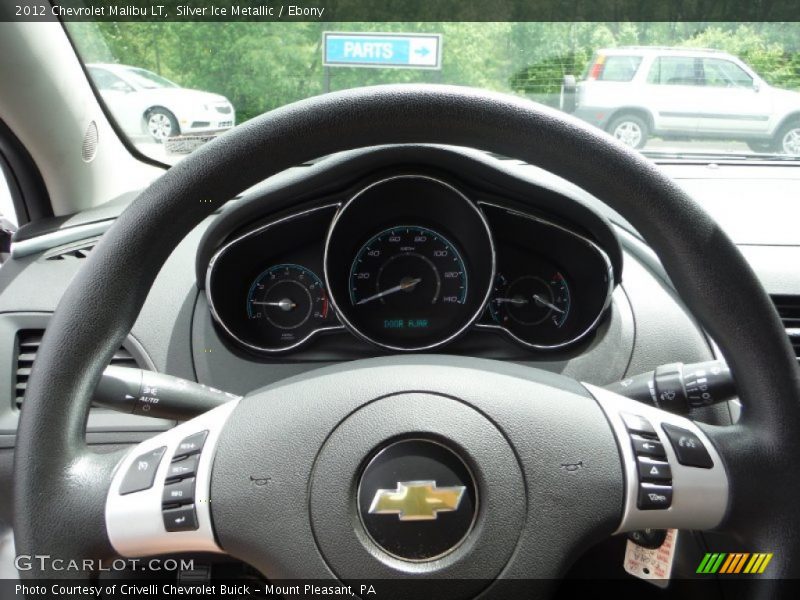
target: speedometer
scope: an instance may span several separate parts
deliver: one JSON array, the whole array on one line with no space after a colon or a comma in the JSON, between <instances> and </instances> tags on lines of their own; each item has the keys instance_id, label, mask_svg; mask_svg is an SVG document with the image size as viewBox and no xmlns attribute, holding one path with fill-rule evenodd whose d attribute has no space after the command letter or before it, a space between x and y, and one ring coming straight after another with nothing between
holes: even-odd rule
<instances>
[{"instance_id":1,"label":"speedometer","mask_svg":"<svg viewBox=\"0 0 800 600\"><path fill-rule=\"evenodd\" d=\"M325 250L325 282L331 303L342 323L359 337L384 349L396 351L422 351L439 347L454 340L469 328L483 312L489 297L495 272L493 241L484 215L476 205L451 184L429 176L409 174L390 177L370 184L354 195L341 209L331 224Z\"/></svg>"},{"instance_id":2,"label":"speedometer","mask_svg":"<svg viewBox=\"0 0 800 600\"><path fill-rule=\"evenodd\" d=\"M426 334L442 329L451 319L458 306L466 302L468 287L467 269L459 251L444 235L428 228L417 226L398 226L381 231L366 242L357 253L350 270L350 300L364 315L362 322L372 330L390 330L397 336L405 338L418 338L421 331Z\"/></svg>"}]
</instances>

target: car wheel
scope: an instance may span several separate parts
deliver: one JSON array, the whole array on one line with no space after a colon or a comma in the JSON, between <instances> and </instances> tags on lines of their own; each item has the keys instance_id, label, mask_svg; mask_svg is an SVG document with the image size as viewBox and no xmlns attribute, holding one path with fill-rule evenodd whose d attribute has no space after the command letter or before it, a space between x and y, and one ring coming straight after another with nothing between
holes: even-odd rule
<instances>
[{"instance_id":1,"label":"car wheel","mask_svg":"<svg viewBox=\"0 0 800 600\"><path fill-rule=\"evenodd\" d=\"M614 119L609 127L609 131L611 135L626 145L639 150L645 146L649 133L649 128L645 120L638 116L632 115L623 115Z\"/></svg>"},{"instance_id":2,"label":"car wheel","mask_svg":"<svg viewBox=\"0 0 800 600\"><path fill-rule=\"evenodd\" d=\"M146 125L146 130L157 143L161 143L168 138L179 134L179 127L176 119L170 111L162 108L156 108L149 110L145 117Z\"/></svg>"},{"instance_id":3,"label":"car wheel","mask_svg":"<svg viewBox=\"0 0 800 600\"><path fill-rule=\"evenodd\" d=\"M800 121L795 121L783 127L779 133L777 140L777 149L778 151L791 156L800 156Z\"/></svg>"},{"instance_id":4,"label":"car wheel","mask_svg":"<svg viewBox=\"0 0 800 600\"><path fill-rule=\"evenodd\" d=\"M751 151L759 153L768 153L773 152L774 148L773 142L765 141L746 141L747 145Z\"/></svg>"}]
</instances>

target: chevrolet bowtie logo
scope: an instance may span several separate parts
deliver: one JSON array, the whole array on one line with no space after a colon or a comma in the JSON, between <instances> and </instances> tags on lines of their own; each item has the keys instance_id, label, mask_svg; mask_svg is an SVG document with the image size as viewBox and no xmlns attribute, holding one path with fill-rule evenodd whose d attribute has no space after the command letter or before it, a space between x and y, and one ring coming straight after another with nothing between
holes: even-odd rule
<instances>
[{"instance_id":1,"label":"chevrolet bowtie logo","mask_svg":"<svg viewBox=\"0 0 800 600\"><path fill-rule=\"evenodd\" d=\"M439 512L448 512L457 510L465 490L465 486L436 487L436 481L411 481L409 482L398 482L396 489L381 489L377 490L368 512L372 514L397 514L400 521L436 520Z\"/></svg>"}]
</instances>

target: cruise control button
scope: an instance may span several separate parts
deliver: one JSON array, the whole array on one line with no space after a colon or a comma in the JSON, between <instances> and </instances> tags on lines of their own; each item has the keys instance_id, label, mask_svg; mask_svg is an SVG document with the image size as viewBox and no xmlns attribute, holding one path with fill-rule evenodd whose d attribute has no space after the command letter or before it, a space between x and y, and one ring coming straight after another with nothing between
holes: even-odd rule
<instances>
[{"instance_id":1,"label":"cruise control button","mask_svg":"<svg viewBox=\"0 0 800 600\"><path fill-rule=\"evenodd\" d=\"M656 435L656 432L648 420L641 416L629 413L620 413L623 420L628 431L652 435Z\"/></svg>"},{"instance_id":2,"label":"cruise control button","mask_svg":"<svg viewBox=\"0 0 800 600\"><path fill-rule=\"evenodd\" d=\"M172 532L198 530L198 524L194 504L191 505L176 508L166 509L162 511L163 520L166 531Z\"/></svg>"},{"instance_id":3,"label":"cruise control button","mask_svg":"<svg viewBox=\"0 0 800 600\"><path fill-rule=\"evenodd\" d=\"M145 490L152 487L158 467L167 447L161 447L139 456L132 462L120 486L119 493L123 495L134 492Z\"/></svg>"},{"instance_id":4,"label":"cruise control button","mask_svg":"<svg viewBox=\"0 0 800 600\"><path fill-rule=\"evenodd\" d=\"M194 503L195 482L195 478L191 477L173 483L169 483L164 486L164 491L162 497L162 502L164 505L175 504L185 504Z\"/></svg>"},{"instance_id":5,"label":"cruise control button","mask_svg":"<svg viewBox=\"0 0 800 600\"><path fill-rule=\"evenodd\" d=\"M713 462L707 450L700 439L691 431L669 424L663 423L662 427L668 438L675 452L679 463L683 465L701 468L713 468Z\"/></svg>"},{"instance_id":6,"label":"cruise control button","mask_svg":"<svg viewBox=\"0 0 800 600\"><path fill-rule=\"evenodd\" d=\"M651 456L657 458L666 458L666 454L663 445L660 441L646 438L636 435L631 435L631 439L634 451L637 455Z\"/></svg>"},{"instance_id":7,"label":"cruise control button","mask_svg":"<svg viewBox=\"0 0 800 600\"><path fill-rule=\"evenodd\" d=\"M208 434L208 430L205 430L191 435L183 439L178 446L172 460L200 452Z\"/></svg>"},{"instance_id":8,"label":"cruise control button","mask_svg":"<svg viewBox=\"0 0 800 600\"><path fill-rule=\"evenodd\" d=\"M654 484L642 483L639 488L638 503L638 508L642 510L653 510L670 508L673 490L671 486L658 485Z\"/></svg>"},{"instance_id":9,"label":"cruise control button","mask_svg":"<svg viewBox=\"0 0 800 600\"><path fill-rule=\"evenodd\" d=\"M167 480L193 476L196 475L200 455L195 454L171 463L167 472Z\"/></svg>"},{"instance_id":10,"label":"cruise control button","mask_svg":"<svg viewBox=\"0 0 800 600\"><path fill-rule=\"evenodd\" d=\"M647 457L637 457L637 463L640 480L649 480L659 482L670 481L672 477L670 466L667 462L655 460Z\"/></svg>"}]
</instances>

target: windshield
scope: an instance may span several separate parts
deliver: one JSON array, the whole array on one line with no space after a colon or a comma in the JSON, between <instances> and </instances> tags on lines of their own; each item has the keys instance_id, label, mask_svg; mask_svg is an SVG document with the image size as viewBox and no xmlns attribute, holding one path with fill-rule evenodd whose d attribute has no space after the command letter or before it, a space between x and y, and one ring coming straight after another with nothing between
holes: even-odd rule
<instances>
[{"instance_id":1,"label":"windshield","mask_svg":"<svg viewBox=\"0 0 800 600\"><path fill-rule=\"evenodd\" d=\"M120 129L142 153L171 165L209 140L236 125L282 105L324 92L375 84L401 82L438 83L471 86L518 95L568 113L656 159L671 158L800 160L800 23L537 22L351 23L291 22L77 22L65 24L84 63L124 65L120 70L88 69L103 100Z\"/></svg>"},{"instance_id":2,"label":"windshield","mask_svg":"<svg viewBox=\"0 0 800 600\"><path fill-rule=\"evenodd\" d=\"M128 78L133 81L136 86L147 89L170 88L179 87L178 85L161 76L147 70L138 68L126 68L125 72Z\"/></svg>"}]
</instances>

